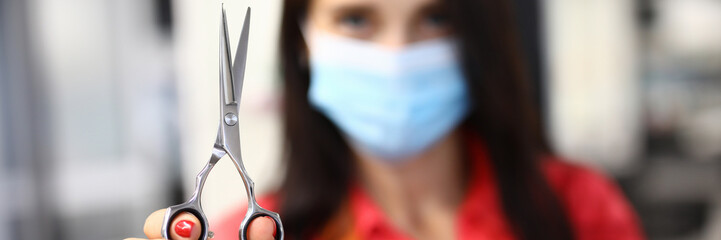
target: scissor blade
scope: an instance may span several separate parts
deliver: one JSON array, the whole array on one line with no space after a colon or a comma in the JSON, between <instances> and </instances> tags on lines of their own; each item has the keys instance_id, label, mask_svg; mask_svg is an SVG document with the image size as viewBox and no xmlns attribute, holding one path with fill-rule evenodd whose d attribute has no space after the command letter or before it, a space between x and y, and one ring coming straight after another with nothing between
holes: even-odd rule
<instances>
[{"instance_id":1,"label":"scissor blade","mask_svg":"<svg viewBox=\"0 0 721 240\"><path fill-rule=\"evenodd\" d=\"M246 13L245 18L242 29L241 35L239 40L233 65L233 71L234 81L233 86L235 86L235 95L239 101L242 94L242 90L244 79L244 74L246 65L248 44L249 38L249 29L250 23L251 9L252 8L248 7Z\"/></svg>"},{"instance_id":2,"label":"scissor blade","mask_svg":"<svg viewBox=\"0 0 721 240\"><path fill-rule=\"evenodd\" d=\"M236 102L235 90L232 71L231 57L228 36L227 24L225 8L222 6L222 15L220 25L220 37L219 35L220 43L219 57L220 59L220 80L221 98L223 105L227 105Z\"/></svg>"}]
</instances>

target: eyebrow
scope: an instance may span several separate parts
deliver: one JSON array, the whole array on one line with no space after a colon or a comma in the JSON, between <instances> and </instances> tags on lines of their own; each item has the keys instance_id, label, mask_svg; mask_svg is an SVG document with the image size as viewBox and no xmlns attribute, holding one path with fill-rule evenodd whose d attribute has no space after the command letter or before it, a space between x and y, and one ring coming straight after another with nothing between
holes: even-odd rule
<instances>
[{"instance_id":1,"label":"eyebrow","mask_svg":"<svg viewBox=\"0 0 721 240\"><path fill-rule=\"evenodd\" d=\"M441 1L434 1L423 5L419 8L417 12L423 14L434 12L447 12L448 8L447 4Z\"/></svg>"},{"instance_id":2,"label":"eyebrow","mask_svg":"<svg viewBox=\"0 0 721 240\"><path fill-rule=\"evenodd\" d=\"M373 11L374 9L372 5L373 4L366 3L362 3L358 2L360 3L354 3L344 4L337 6L332 7L331 12L335 15L339 15L351 13L368 13Z\"/></svg>"}]
</instances>

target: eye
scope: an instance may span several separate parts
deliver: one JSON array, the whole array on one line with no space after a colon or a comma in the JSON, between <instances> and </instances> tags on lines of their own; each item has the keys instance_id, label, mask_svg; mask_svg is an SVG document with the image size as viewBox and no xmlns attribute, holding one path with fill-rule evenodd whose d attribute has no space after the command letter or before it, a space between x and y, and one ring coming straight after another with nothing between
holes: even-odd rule
<instances>
[{"instance_id":1,"label":"eye","mask_svg":"<svg viewBox=\"0 0 721 240\"><path fill-rule=\"evenodd\" d=\"M439 28L443 28L447 27L448 23L448 18L447 14L441 13L430 13L425 16L422 22L427 27Z\"/></svg>"},{"instance_id":2,"label":"eye","mask_svg":"<svg viewBox=\"0 0 721 240\"><path fill-rule=\"evenodd\" d=\"M419 15L417 22L417 36L421 39L428 39L445 36L450 34L452 26L449 15L444 11L433 10Z\"/></svg>"},{"instance_id":3,"label":"eye","mask_svg":"<svg viewBox=\"0 0 721 240\"><path fill-rule=\"evenodd\" d=\"M359 29L367 26L369 21L366 17L360 14L354 13L356 14L349 14L341 17L340 20L340 24L348 28L354 28Z\"/></svg>"},{"instance_id":4,"label":"eye","mask_svg":"<svg viewBox=\"0 0 721 240\"><path fill-rule=\"evenodd\" d=\"M374 23L371 14L367 11L363 11L359 10L357 11L347 11L341 14L336 17L336 23L338 31L345 36L362 39L366 39L372 35L374 28Z\"/></svg>"}]
</instances>

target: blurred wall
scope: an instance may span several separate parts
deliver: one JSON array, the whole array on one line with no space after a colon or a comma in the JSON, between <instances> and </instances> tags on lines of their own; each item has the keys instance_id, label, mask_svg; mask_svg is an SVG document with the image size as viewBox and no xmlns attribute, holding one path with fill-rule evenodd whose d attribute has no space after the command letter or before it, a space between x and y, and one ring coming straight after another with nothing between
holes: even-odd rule
<instances>
[{"instance_id":1,"label":"blurred wall","mask_svg":"<svg viewBox=\"0 0 721 240\"><path fill-rule=\"evenodd\" d=\"M632 168L635 161L639 156L641 137L640 89L635 2L627 0L551 0L545 2L545 11L547 52L549 111L551 135L553 144L560 153L574 161L579 161L604 168L616 174L622 174Z\"/></svg>"},{"instance_id":2,"label":"blurred wall","mask_svg":"<svg viewBox=\"0 0 721 240\"><path fill-rule=\"evenodd\" d=\"M571 160L593 165L615 177L638 213L647 236L651 239L719 239L721 216L721 126L721 2L716 0L589 0L585 1L551 0L545 6L549 78L550 124L554 147Z\"/></svg>"},{"instance_id":3,"label":"blurred wall","mask_svg":"<svg viewBox=\"0 0 721 240\"><path fill-rule=\"evenodd\" d=\"M117 1L107 0L70 0L66 1L32 0L22 1L2 1L3 42L3 69L10 69L14 74L3 74L2 119L3 144L7 151L3 151L0 181L5 198L2 203L3 227L8 227L7 239L117 239L133 235L142 236L142 221L149 212L168 204L172 187L173 166L177 165L178 147L172 142L177 133L172 43L166 31L156 20L156 1L138 0Z\"/></svg>"}]
</instances>

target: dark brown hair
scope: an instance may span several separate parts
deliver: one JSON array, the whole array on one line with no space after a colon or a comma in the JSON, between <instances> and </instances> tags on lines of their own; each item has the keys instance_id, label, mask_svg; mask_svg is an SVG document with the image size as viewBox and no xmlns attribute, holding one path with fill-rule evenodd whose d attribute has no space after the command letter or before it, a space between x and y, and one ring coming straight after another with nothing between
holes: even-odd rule
<instances>
[{"instance_id":1,"label":"dark brown hair","mask_svg":"<svg viewBox=\"0 0 721 240\"><path fill-rule=\"evenodd\" d=\"M573 235L564 210L543 176L539 166L539 157L548 153L536 110L531 101L532 97L511 3L507 0L446 0L455 36L459 40L464 73L470 90L472 110L466 122L469 131L484 141L489 153L505 214L515 234L521 239L572 239ZM305 43L302 37L299 22L303 19L308 7L308 0L285 0L280 39L282 69L284 76L284 116L286 175L280 191L280 210L287 235L292 239L305 239L318 232L340 208L348 193L348 189L354 177L354 166L349 147L341 136L339 131L327 118L310 106L306 96L309 86L309 73Z\"/></svg>"}]
</instances>

